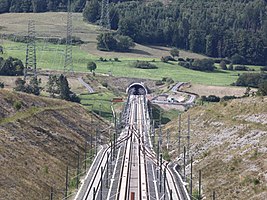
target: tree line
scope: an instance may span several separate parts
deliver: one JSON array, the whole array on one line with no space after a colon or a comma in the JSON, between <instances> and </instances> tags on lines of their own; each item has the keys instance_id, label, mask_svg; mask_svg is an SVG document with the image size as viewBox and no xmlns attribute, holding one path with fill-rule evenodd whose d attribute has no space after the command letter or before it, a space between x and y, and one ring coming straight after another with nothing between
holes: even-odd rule
<instances>
[{"instance_id":1,"label":"tree line","mask_svg":"<svg viewBox=\"0 0 267 200\"><path fill-rule=\"evenodd\" d=\"M110 15L111 25L112 29L117 30L120 34L129 36L136 42L144 44L153 44L168 45L187 50L207 55L211 57L230 58L233 56L239 56L244 58L244 64L252 64L263 65L267 64L267 19L266 12L267 8L266 1L262 0L235 0L237 1L227 0L223 1L217 0L210 1L210 0L197 1L193 0L177 0L167 5L160 2L154 2L149 4L136 1L130 1L111 4ZM83 13L85 19L90 22L98 23L101 11L101 2L97 0L92 0L87 3Z\"/></svg>"},{"instance_id":2,"label":"tree line","mask_svg":"<svg viewBox=\"0 0 267 200\"><path fill-rule=\"evenodd\" d=\"M148 3L145 1L110 0L110 14L111 28L118 31L118 33L130 37L136 42L144 44L169 45L181 49L190 50L194 52L204 54L211 57L230 58L235 55L245 58L242 63L237 64L246 64L267 65L267 15L266 17L267 4L266 0L227 0L223 1L219 0L204 0L200 1L190 0L173 0L172 3L166 4L159 2ZM35 12L58 11L67 11L67 0L0 0L0 13L9 12ZM76 12L83 12L84 19L93 23L98 23L101 15L101 0L72 0L72 10Z\"/></svg>"}]
</instances>

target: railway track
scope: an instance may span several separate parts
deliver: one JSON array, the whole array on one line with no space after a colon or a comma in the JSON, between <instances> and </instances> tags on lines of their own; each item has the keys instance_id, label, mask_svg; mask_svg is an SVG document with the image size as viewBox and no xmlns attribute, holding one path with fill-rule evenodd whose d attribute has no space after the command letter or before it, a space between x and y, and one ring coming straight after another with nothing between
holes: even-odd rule
<instances>
[{"instance_id":1,"label":"railway track","mask_svg":"<svg viewBox=\"0 0 267 200\"><path fill-rule=\"evenodd\" d=\"M113 200L158 200L162 199L167 200L188 200L189 198L188 194L180 178L178 181L179 176L167 162L163 160L159 161L158 155L154 152L151 140L148 133L150 124L150 121L146 104L146 97L143 95L129 95L128 99L127 112L128 112L125 127L115 143L115 151L114 146L110 144L102 148L102 153L98 156L96 165L91 169L95 171L92 173L91 171L90 182L82 185L86 188L85 192L80 192L80 196L76 194L77 200L100 200L104 199ZM103 189L103 177L111 177L106 179L107 184L105 189ZM111 170L108 164L113 163L112 168ZM116 156L110 154L115 152L117 152ZM112 161L112 157L116 157L114 161Z\"/></svg>"}]
</instances>

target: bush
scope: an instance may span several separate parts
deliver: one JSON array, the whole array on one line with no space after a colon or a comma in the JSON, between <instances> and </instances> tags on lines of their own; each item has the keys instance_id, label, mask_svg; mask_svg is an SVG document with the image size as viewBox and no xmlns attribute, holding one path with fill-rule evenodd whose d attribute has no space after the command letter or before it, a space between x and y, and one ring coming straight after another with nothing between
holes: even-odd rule
<instances>
[{"instance_id":1,"label":"bush","mask_svg":"<svg viewBox=\"0 0 267 200\"><path fill-rule=\"evenodd\" d=\"M126 52L128 51L136 45L130 37L112 33L101 33L101 34L97 36L97 49L101 50L102 51L113 51Z\"/></svg>"},{"instance_id":2,"label":"bush","mask_svg":"<svg viewBox=\"0 0 267 200\"><path fill-rule=\"evenodd\" d=\"M162 62L175 61L175 59L173 57L169 56L165 56L161 57L161 60Z\"/></svg>"},{"instance_id":3,"label":"bush","mask_svg":"<svg viewBox=\"0 0 267 200\"><path fill-rule=\"evenodd\" d=\"M258 93L259 91L260 95L267 96L267 80L263 80L265 81L261 81L259 84L259 88Z\"/></svg>"},{"instance_id":4,"label":"bush","mask_svg":"<svg viewBox=\"0 0 267 200\"><path fill-rule=\"evenodd\" d=\"M132 66L136 68L145 69L157 69L158 67L156 65L152 64L147 61L136 61Z\"/></svg>"},{"instance_id":5,"label":"bush","mask_svg":"<svg viewBox=\"0 0 267 200\"><path fill-rule=\"evenodd\" d=\"M227 70L226 62L223 60L220 62L220 66L222 70Z\"/></svg>"},{"instance_id":6,"label":"bush","mask_svg":"<svg viewBox=\"0 0 267 200\"><path fill-rule=\"evenodd\" d=\"M241 74L238 78L235 84L237 86L254 87L256 87L257 88L261 82L267 80L267 74L263 73L243 73L245 74Z\"/></svg>"},{"instance_id":7,"label":"bush","mask_svg":"<svg viewBox=\"0 0 267 200\"><path fill-rule=\"evenodd\" d=\"M155 83L156 86L164 85L164 82L160 80L157 80Z\"/></svg>"},{"instance_id":8,"label":"bush","mask_svg":"<svg viewBox=\"0 0 267 200\"><path fill-rule=\"evenodd\" d=\"M244 65L237 65L239 66L235 66L234 69L234 70L239 71L249 71L249 68Z\"/></svg>"},{"instance_id":9,"label":"bush","mask_svg":"<svg viewBox=\"0 0 267 200\"><path fill-rule=\"evenodd\" d=\"M234 99L238 98L234 96L225 96L221 98L221 100L226 101L233 99Z\"/></svg>"},{"instance_id":10,"label":"bush","mask_svg":"<svg viewBox=\"0 0 267 200\"><path fill-rule=\"evenodd\" d=\"M119 58L115 57L114 60L116 62L120 62Z\"/></svg>"},{"instance_id":11,"label":"bush","mask_svg":"<svg viewBox=\"0 0 267 200\"><path fill-rule=\"evenodd\" d=\"M201 100L203 101L212 102L219 102L220 101L220 97L218 97L214 95L209 95L208 97L204 96L201 96Z\"/></svg>"},{"instance_id":12,"label":"bush","mask_svg":"<svg viewBox=\"0 0 267 200\"><path fill-rule=\"evenodd\" d=\"M228 66L228 70L232 71L234 69L233 64L234 63L230 63L229 68Z\"/></svg>"},{"instance_id":13,"label":"bush","mask_svg":"<svg viewBox=\"0 0 267 200\"><path fill-rule=\"evenodd\" d=\"M102 85L103 86L107 88L108 87L108 83L107 82L103 82Z\"/></svg>"},{"instance_id":14,"label":"bush","mask_svg":"<svg viewBox=\"0 0 267 200\"><path fill-rule=\"evenodd\" d=\"M182 58L178 58L178 61L184 61L182 62L186 61Z\"/></svg>"},{"instance_id":15,"label":"bush","mask_svg":"<svg viewBox=\"0 0 267 200\"><path fill-rule=\"evenodd\" d=\"M22 105L21 101L15 101L13 104L13 106L17 111L21 109Z\"/></svg>"},{"instance_id":16,"label":"bush","mask_svg":"<svg viewBox=\"0 0 267 200\"><path fill-rule=\"evenodd\" d=\"M0 57L0 75L10 76L14 76L23 75L24 67L22 61L19 59L10 57L5 60L4 59Z\"/></svg>"},{"instance_id":17,"label":"bush","mask_svg":"<svg viewBox=\"0 0 267 200\"><path fill-rule=\"evenodd\" d=\"M232 63L235 64L246 64L247 63L246 59L242 56L238 54L234 54L231 58Z\"/></svg>"},{"instance_id":18,"label":"bush","mask_svg":"<svg viewBox=\"0 0 267 200\"><path fill-rule=\"evenodd\" d=\"M267 66L264 66L263 68L262 66L260 70L263 71L267 71Z\"/></svg>"},{"instance_id":19,"label":"bush","mask_svg":"<svg viewBox=\"0 0 267 200\"><path fill-rule=\"evenodd\" d=\"M196 60L195 59L192 63L192 60L184 62L182 61L179 62L179 66L180 65L186 68L194 70L203 71L214 71L215 67L214 65L214 61L211 59L206 59L198 60L200 59Z\"/></svg>"},{"instance_id":20,"label":"bush","mask_svg":"<svg viewBox=\"0 0 267 200\"><path fill-rule=\"evenodd\" d=\"M174 83L174 80L172 78L168 77L167 76L166 82L170 84Z\"/></svg>"}]
</instances>

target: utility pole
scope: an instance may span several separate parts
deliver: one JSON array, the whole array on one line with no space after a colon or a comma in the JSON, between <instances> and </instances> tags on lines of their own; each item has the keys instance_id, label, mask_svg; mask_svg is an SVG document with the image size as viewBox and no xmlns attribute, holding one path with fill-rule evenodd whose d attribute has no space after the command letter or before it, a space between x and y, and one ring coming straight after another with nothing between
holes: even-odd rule
<instances>
[{"instance_id":1,"label":"utility pole","mask_svg":"<svg viewBox=\"0 0 267 200\"><path fill-rule=\"evenodd\" d=\"M72 23L72 17L71 4L71 0L68 0L68 4L67 21L67 27L66 42L65 59L64 68L64 72L69 71L74 72L73 69L72 51L72 34L73 30Z\"/></svg>"},{"instance_id":2,"label":"utility pole","mask_svg":"<svg viewBox=\"0 0 267 200\"><path fill-rule=\"evenodd\" d=\"M65 187L65 198L67 198L68 194L68 166L67 164L66 171L66 176L65 180L66 178Z\"/></svg>"},{"instance_id":3,"label":"utility pole","mask_svg":"<svg viewBox=\"0 0 267 200\"><path fill-rule=\"evenodd\" d=\"M78 154L77 167L77 171L76 184L76 189L78 189L79 183L79 178L80 164L80 153L78 150Z\"/></svg>"},{"instance_id":4,"label":"utility pole","mask_svg":"<svg viewBox=\"0 0 267 200\"><path fill-rule=\"evenodd\" d=\"M167 129L167 150L169 150L169 146L170 134L169 129Z\"/></svg>"},{"instance_id":5,"label":"utility pole","mask_svg":"<svg viewBox=\"0 0 267 200\"><path fill-rule=\"evenodd\" d=\"M26 59L24 71L24 79L25 81L28 74L28 70L29 68L33 69L34 73L34 77L37 78L36 65L36 46L35 42L36 38L35 33L35 24L33 20L29 20L28 25L28 29L27 44L26 55Z\"/></svg>"},{"instance_id":6,"label":"utility pole","mask_svg":"<svg viewBox=\"0 0 267 200\"><path fill-rule=\"evenodd\" d=\"M188 133L187 137L188 141L187 146L187 163L189 160L189 156L190 142L190 116L188 113Z\"/></svg>"},{"instance_id":7,"label":"utility pole","mask_svg":"<svg viewBox=\"0 0 267 200\"><path fill-rule=\"evenodd\" d=\"M184 166L183 164L184 170L183 169L184 172L184 182L186 182L186 148L184 145Z\"/></svg>"},{"instance_id":8,"label":"utility pole","mask_svg":"<svg viewBox=\"0 0 267 200\"><path fill-rule=\"evenodd\" d=\"M54 191L53 193L53 187L51 185L50 190L50 200L53 200L53 195Z\"/></svg>"},{"instance_id":9,"label":"utility pole","mask_svg":"<svg viewBox=\"0 0 267 200\"><path fill-rule=\"evenodd\" d=\"M199 170L199 200L201 200L201 170Z\"/></svg>"},{"instance_id":10,"label":"utility pole","mask_svg":"<svg viewBox=\"0 0 267 200\"><path fill-rule=\"evenodd\" d=\"M87 140L85 143L85 148L84 161L85 172L86 172L87 166Z\"/></svg>"},{"instance_id":11,"label":"utility pole","mask_svg":"<svg viewBox=\"0 0 267 200\"><path fill-rule=\"evenodd\" d=\"M178 119L178 152L180 157L181 151L181 147L180 149L181 143L181 115L179 112Z\"/></svg>"},{"instance_id":12,"label":"utility pole","mask_svg":"<svg viewBox=\"0 0 267 200\"><path fill-rule=\"evenodd\" d=\"M110 20L109 11L109 0L102 0L101 7L101 13L100 22L100 26L104 29L110 30L111 28Z\"/></svg>"},{"instance_id":13,"label":"utility pole","mask_svg":"<svg viewBox=\"0 0 267 200\"><path fill-rule=\"evenodd\" d=\"M190 170L190 197L192 197L192 193L193 183L193 157L191 157Z\"/></svg>"}]
</instances>

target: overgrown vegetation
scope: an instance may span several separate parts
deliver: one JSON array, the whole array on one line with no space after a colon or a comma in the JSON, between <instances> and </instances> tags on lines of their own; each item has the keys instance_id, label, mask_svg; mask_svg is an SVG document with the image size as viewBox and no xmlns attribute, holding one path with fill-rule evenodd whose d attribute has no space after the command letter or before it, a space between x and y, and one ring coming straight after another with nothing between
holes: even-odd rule
<instances>
[{"instance_id":1,"label":"overgrown vegetation","mask_svg":"<svg viewBox=\"0 0 267 200\"><path fill-rule=\"evenodd\" d=\"M101 33L101 34L97 36L97 47L99 50L106 51L116 51L123 52L130 51L130 48L133 48L135 45L133 41L130 37L112 33Z\"/></svg>"},{"instance_id":2,"label":"overgrown vegetation","mask_svg":"<svg viewBox=\"0 0 267 200\"><path fill-rule=\"evenodd\" d=\"M80 103L80 98L74 93L70 90L69 84L67 78L67 77L62 74L58 76L56 75L50 75L47 84L47 91L50 95L51 97L55 97L55 95L56 93L59 98L69 101L76 102Z\"/></svg>"},{"instance_id":3,"label":"overgrown vegetation","mask_svg":"<svg viewBox=\"0 0 267 200\"><path fill-rule=\"evenodd\" d=\"M243 86L259 88L259 94L263 95L267 95L267 73L261 72L263 73L247 73L241 74L235 84L235 85L239 86Z\"/></svg>"},{"instance_id":4,"label":"overgrown vegetation","mask_svg":"<svg viewBox=\"0 0 267 200\"><path fill-rule=\"evenodd\" d=\"M29 82L30 83L26 83L26 81L20 78L17 78L15 82L15 86L16 85L14 89L17 91L25 92L28 93L36 95L39 95L40 94L40 90L39 83L36 77L32 77Z\"/></svg>"},{"instance_id":5,"label":"overgrown vegetation","mask_svg":"<svg viewBox=\"0 0 267 200\"><path fill-rule=\"evenodd\" d=\"M189 61L180 61L179 64L184 67L189 69L201 71L214 71L215 67L214 65L214 61L211 59L205 59L199 60L201 59L192 60L194 59L189 59Z\"/></svg>"}]
</instances>

